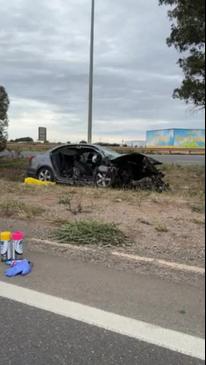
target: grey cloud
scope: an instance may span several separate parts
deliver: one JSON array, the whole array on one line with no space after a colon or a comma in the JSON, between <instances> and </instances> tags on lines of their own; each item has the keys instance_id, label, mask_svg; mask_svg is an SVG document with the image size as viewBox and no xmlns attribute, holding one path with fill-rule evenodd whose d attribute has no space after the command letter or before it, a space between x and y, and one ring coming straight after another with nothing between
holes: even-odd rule
<instances>
[{"instance_id":1,"label":"grey cloud","mask_svg":"<svg viewBox=\"0 0 206 365\"><path fill-rule=\"evenodd\" d=\"M132 120L137 120L137 133L141 133L155 123L159 128L159 121L165 121L166 125L171 126L202 126L203 114L194 114L181 102L172 100L172 91L181 81L181 73L176 63L178 56L175 50L166 47L165 39L169 33L169 22L166 15L166 9L158 7L158 0L143 1L129 0L108 0L100 1L96 0L95 61L94 115L95 119L95 132L100 135L104 132L115 136L135 134L135 124ZM0 18L0 47L2 55L0 61L0 83L4 84L13 100L21 99L30 102L34 101L45 104L54 114L58 124L59 131L64 135L65 130L69 128L67 120L78 120L83 122L71 124L71 129L80 133L84 129L84 125L87 115L89 52L90 0L71 0L67 2L60 0L38 0L34 2L30 0L11 0L7 2L0 0L1 11ZM15 119L17 114L22 115L23 109L18 105L16 112L13 107L11 118ZM99 121L103 121L105 128L99 125ZM129 122L121 124L122 119ZM44 117L42 106L42 118Z\"/></svg>"}]
</instances>

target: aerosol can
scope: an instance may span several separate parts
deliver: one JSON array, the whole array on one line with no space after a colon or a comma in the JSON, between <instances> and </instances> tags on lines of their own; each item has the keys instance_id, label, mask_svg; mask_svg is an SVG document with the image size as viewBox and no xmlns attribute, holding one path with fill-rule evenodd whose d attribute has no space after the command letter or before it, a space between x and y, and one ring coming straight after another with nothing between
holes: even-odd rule
<instances>
[{"instance_id":1,"label":"aerosol can","mask_svg":"<svg viewBox=\"0 0 206 365\"><path fill-rule=\"evenodd\" d=\"M16 260L24 258L23 257L23 246L24 234L23 232L19 232L17 231L12 233L12 260Z\"/></svg>"},{"instance_id":2,"label":"aerosol can","mask_svg":"<svg viewBox=\"0 0 206 365\"><path fill-rule=\"evenodd\" d=\"M12 259L12 244L11 242L12 236L11 232L2 232L0 235L0 247L1 261L4 262L5 262Z\"/></svg>"}]
</instances>

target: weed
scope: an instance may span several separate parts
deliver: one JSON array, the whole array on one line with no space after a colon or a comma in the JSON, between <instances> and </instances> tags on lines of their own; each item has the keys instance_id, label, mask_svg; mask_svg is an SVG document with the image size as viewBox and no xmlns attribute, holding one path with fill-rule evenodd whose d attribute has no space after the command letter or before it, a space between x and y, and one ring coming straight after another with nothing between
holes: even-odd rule
<instances>
[{"instance_id":1,"label":"weed","mask_svg":"<svg viewBox=\"0 0 206 365\"><path fill-rule=\"evenodd\" d=\"M28 218L30 219L36 216L39 216L43 214L44 210L42 207L40 207L28 205L22 202L12 200L10 201L0 203L0 215L3 217L12 218L10 217Z\"/></svg>"},{"instance_id":2,"label":"weed","mask_svg":"<svg viewBox=\"0 0 206 365\"><path fill-rule=\"evenodd\" d=\"M199 225L204 225L205 223L205 221L204 220L196 219L196 218L192 220L192 223Z\"/></svg>"},{"instance_id":3,"label":"weed","mask_svg":"<svg viewBox=\"0 0 206 365\"><path fill-rule=\"evenodd\" d=\"M145 191L138 191L136 192L137 196L136 194L136 199L135 199L138 206L140 208L142 207L143 201L144 203L151 194L151 192Z\"/></svg>"},{"instance_id":4,"label":"weed","mask_svg":"<svg viewBox=\"0 0 206 365\"><path fill-rule=\"evenodd\" d=\"M60 198L58 203L62 205L66 205L71 206L71 197L69 196L64 196Z\"/></svg>"},{"instance_id":5,"label":"weed","mask_svg":"<svg viewBox=\"0 0 206 365\"><path fill-rule=\"evenodd\" d=\"M28 160L24 159L8 159L4 158L0 160L1 178L10 181L22 181L25 175L26 168L28 163Z\"/></svg>"},{"instance_id":6,"label":"weed","mask_svg":"<svg viewBox=\"0 0 206 365\"><path fill-rule=\"evenodd\" d=\"M192 207L191 208L192 212L201 214L204 213L205 208L204 205L205 204L194 204L190 206Z\"/></svg>"},{"instance_id":7,"label":"weed","mask_svg":"<svg viewBox=\"0 0 206 365\"><path fill-rule=\"evenodd\" d=\"M204 166L189 165L189 166L168 165L164 165L161 168L165 174L166 181L170 184L172 190L175 195L179 195L190 199L196 197L200 199L204 197L204 191L205 171Z\"/></svg>"},{"instance_id":8,"label":"weed","mask_svg":"<svg viewBox=\"0 0 206 365\"><path fill-rule=\"evenodd\" d=\"M166 225L164 224L158 224L155 226L155 230L160 233L167 233L168 231L168 229Z\"/></svg>"},{"instance_id":9,"label":"weed","mask_svg":"<svg viewBox=\"0 0 206 365\"><path fill-rule=\"evenodd\" d=\"M92 245L107 246L118 246L125 245L127 238L123 232L114 224L101 223L94 221L81 221L75 222L65 224L60 228L54 232L54 238L63 243L70 243L80 245L89 245L94 244Z\"/></svg>"},{"instance_id":10,"label":"weed","mask_svg":"<svg viewBox=\"0 0 206 365\"><path fill-rule=\"evenodd\" d=\"M73 215L77 215L87 211L83 209L82 203L80 201L75 204L72 202L72 198L70 196L66 196L59 199L59 204L61 204L67 206L67 210L73 214Z\"/></svg>"}]
</instances>

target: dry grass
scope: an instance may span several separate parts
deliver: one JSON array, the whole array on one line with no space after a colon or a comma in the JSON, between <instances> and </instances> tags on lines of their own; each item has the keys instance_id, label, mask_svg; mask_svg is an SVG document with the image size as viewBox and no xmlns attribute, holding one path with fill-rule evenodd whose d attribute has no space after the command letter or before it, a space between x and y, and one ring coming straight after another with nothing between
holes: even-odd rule
<instances>
[{"instance_id":1,"label":"dry grass","mask_svg":"<svg viewBox=\"0 0 206 365\"><path fill-rule=\"evenodd\" d=\"M193 223L197 225L201 225L199 226L204 225L205 225L205 220L196 218L194 218L193 220L192 218L192 223Z\"/></svg>"},{"instance_id":2,"label":"dry grass","mask_svg":"<svg viewBox=\"0 0 206 365\"><path fill-rule=\"evenodd\" d=\"M28 160L26 159L11 159L1 158L0 161L0 167L1 179L3 179L9 181L23 181L24 178L26 173L26 169L28 164Z\"/></svg>"},{"instance_id":3,"label":"dry grass","mask_svg":"<svg viewBox=\"0 0 206 365\"><path fill-rule=\"evenodd\" d=\"M0 205L0 215L5 218L5 217L9 218L14 217L12 218L17 218L30 219L43 214L44 213L44 209L40 207L36 206L29 205L19 201L15 200L8 200L10 201L1 202Z\"/></svg>"},{"instance_id":4,"label":"dry grass","mask_svg":"<svg viewBox=\"0 0 206 365\"><path fill-rule=\"evenodd\" d=\"M194 154L198 151L199 154L204 155L205 153L205 149L203 148L191 149L185 148L181 148L177 149L176 147L172 147L164 148L166 147L154 148L153 147L147 148L125 147L112 146L108 148L110 148L120 153L126 154L127 153L134 153L155 154L159 153L160 154L169 154L173 153L178 154L186 154L190 153ZM60 142L58 143L49 143L49 142L44 144L40 143L7 143L7 149L19 152L24 151L29 151L42 152L48 150L62 144Z\"/></svg>"},{"instance_id":5,"label":"dry grass","mask_svg":"<svg viewBox=\"0 0 206 365\"><path fill-rule=\"evenodd\" d=\"M68 224L76 224L80 221L93 222L104 224L113 224L130 239L133 244L126 247L128 253L146 256L154 256L186 263L191 262L199 265L203 264L204 251L203 247L204 233L204 216L203 211L204 203L204 168L192 166L185 167L173 166L163 166L167 181L171 184L171 190L161 194L153 192L117 189L108 189L104 190L93 187L74 187L58 185L46 187L38 186L27 186L22 183L22 177L23 161L15 166L9 161L3 165L0 158L0 172L4 171L0 180L0 213L1 229L3 224L5 228L9 225L17 226L33 237L41 236L47 238L50 231L59 229ZM13 180L18 179L18 181L12 181L13 168L17 176ZM43 215L41 206L45 211ZM83 240L83 234L79 237Z\"/></svg>"},{"instance_id":6,"label":"dry grass","mask_svg":"<svg viewBox=\"0 0 206 365\"><path fill-rule=\"evenodd\" d=\"M167 233L168 231L168 227L164 224L158 223L160 224L156 224L155 226L155 230L160 233Z\"/></svg>"},{"instance_id":7,"label":"dry grass","mask_svg":"<svg viewBox=\"0 0 206 365\"><path fill-rule=\"evenodd\" d=\"M39 143L20 143L22 144L16 143L7 143L7 149L11 151L21 152L23 151L40 152L46 151L54 147L58 146L58 144L52 143L45 143L47 144Z\"/></svg>"},{"instance_id":8,"label":"dry grass","mask_svg":"<svg viewBox=\"0 0 206 365\"><path fill-rule=\"evenodd\" d=\"M204 183L205 179L205 170L204 166L200 166L192 165L188 166L170 165L163 165L163 171L165 175L166 180L170 185L172 192L176 194L184 197L193 198L198 198L202 199L204 197L205 189Z\"/></svg>"},{"instance_id":9,"label":"dry grass","mask_svg":"<svg viewBox=\"0 0 206 365\"><path fill-rule=\"evenodd\" d=\"M199 213L199 214L203 214L205 210L205 204L203 200L202 202L194 204L191 205L191 208L192 212Z\"/></svg>"}]
</instances>

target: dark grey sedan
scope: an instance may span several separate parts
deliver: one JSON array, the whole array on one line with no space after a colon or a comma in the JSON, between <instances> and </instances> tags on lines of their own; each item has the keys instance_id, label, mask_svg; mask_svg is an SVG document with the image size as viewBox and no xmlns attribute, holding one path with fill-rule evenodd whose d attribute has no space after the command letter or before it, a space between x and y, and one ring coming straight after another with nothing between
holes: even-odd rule
<instances>
[{"instance_id":1,"label":"dark grey sedan","mask_svg":"<svg viewBox=\"0 0 206 365\"><path fill-rule=\"evenodd\" d=\"M69 144L59 146L45 153L37 155L31 158L27 173L27 176L37 178L42 181L54 181L65 184L74 185L95 185L99 187L106 187L113 186L145 188L153 189L162 191L167 187L163 180L163 175L156 166L162 163L138 153L126 154L120 154L114 151L98 145L91 145L83 144L73 145Z\"/></svg>"}]
</instances>

